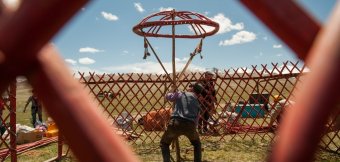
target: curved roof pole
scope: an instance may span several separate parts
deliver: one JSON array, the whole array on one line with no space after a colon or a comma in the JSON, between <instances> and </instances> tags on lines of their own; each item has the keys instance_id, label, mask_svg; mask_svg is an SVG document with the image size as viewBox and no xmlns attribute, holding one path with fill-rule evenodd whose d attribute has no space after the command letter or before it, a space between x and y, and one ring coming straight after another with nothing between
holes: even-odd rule
<instances>
[{"instance_id":1,"label":"curved roof pole","mask_svg":"<svg viewBox=\"0 0 340 162\"><path fill-rule=\"evenodd\" d=\"M165 68L162 62L158 56L154 49L146 37L144 37L145 41L148 45L152 51L157 60L161 66L163 70L166 74L167 78L172 82L172 80L169 74Z\"/></svg>"},{"instance_id":2,"label":"curved roof pole","mask_svg":"<svg viewBox=\"0 0 340 162\"><path fill-rule=\"evenodd\" d=\"M204 38L203 37L200 41L200 42L193 52L190 54L190 58L188 60L186 64L182 70L178 78L178 80L181 80L182 77L192 61L195 55L196 56L198 53L201 54L202 47L202 43ZM202 59L202 56L201 57Z\"/></svg>"}]
</instances>

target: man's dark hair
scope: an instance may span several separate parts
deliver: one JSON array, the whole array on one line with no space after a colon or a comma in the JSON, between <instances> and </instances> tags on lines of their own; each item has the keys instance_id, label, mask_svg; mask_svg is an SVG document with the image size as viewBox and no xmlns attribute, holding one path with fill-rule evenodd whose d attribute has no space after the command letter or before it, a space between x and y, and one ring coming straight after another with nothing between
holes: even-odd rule
<instances>
[{"instance_id":1,"label":"man's dark hair","mask_svg":"<svg viewBox=\"0 0 340 162\"><path fill-rule=\"evenodd\" d=\"M203 84L197 83L196 83L192 85L193 89L193 91L197 94L203 94L204 92L205 91L203 86L201 85Z\"/></svg>"}]
</instances>

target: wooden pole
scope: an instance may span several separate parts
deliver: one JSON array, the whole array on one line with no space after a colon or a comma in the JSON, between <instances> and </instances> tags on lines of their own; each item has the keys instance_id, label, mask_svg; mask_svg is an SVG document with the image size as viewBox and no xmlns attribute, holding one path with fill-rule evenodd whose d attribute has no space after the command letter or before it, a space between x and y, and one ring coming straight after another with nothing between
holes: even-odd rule
<instances>
[{"instance_id":1,"label":"wooden pole","mask_svg":"<svg viewBox=\"0 0 340 162\"><path fill-rule=\"evenodd\" d=\"M172 82L173 80L173 85L176 86L176 70L175 55L175 25L172 25L172 65L173 75ZM175 10L173 10L172 19L173 21L175 18Z\"/></svg>"},{"instance_id":2,"label":"wooden pole","mask_svg":"<svg viewBox=\"0 0 340 162\"><path fill-rule=\"evenodd\" d=\"M175 54L175 25L172 25L172 65L173 77L172 79L173 83L172 83L174 87L174 91L177 91L177 85L176 80L177 82L176 75L176 71ZM178 138L177 138L173 141L175 145L176 155L176 161L179 162L180 162L181 159L180 154L180 150ZM175 20L175 10L173 10L172 16L172 20ZM175 103L174 103L172 107L173 107L174 110Z\"/></svg>"}]
</instances>

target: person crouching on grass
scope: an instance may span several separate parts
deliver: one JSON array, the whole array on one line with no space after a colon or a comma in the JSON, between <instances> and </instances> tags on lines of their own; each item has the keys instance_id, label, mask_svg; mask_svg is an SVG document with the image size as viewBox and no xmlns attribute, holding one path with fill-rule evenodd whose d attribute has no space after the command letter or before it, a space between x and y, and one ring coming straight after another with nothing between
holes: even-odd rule
<instances>
[{"instance_id":1,"label":"person crouching on grass","mask_svg":"<svg viewBox=\"0 0 340 162\"><path fill-rule=\"evenodd\" d=\"M196 128L201 108L198 99L197 99L199 94L203 89L202 85L197 83L189 87L189 92L174 91L176 87L173 87L174 90L166 95L165 98L170 101L175 103L174 109L172 113L166 130L161 138L160 145L162 153L163 161L166 162L170 162L170 151L169 147L172 141L181 135L185 135L190 141L194 148L194 162L201 162L201 144L198 132L197 133Z\"/></svg>"}]
</instances>

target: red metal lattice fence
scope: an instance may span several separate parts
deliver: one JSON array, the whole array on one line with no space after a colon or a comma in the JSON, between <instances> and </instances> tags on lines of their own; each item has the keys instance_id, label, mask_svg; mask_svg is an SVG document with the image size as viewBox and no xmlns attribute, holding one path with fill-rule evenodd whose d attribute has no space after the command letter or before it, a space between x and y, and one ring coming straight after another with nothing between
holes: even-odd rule
<instances>
[{"instance_id":1,"label":"red metal lattice fence","mask_svg":"<svg viewBox=\"0 0 340 162\"><path fill-rule=\"evenodd\" d=\"M274 96L278 95L289 100L294 100L292 92L296 87L296 83L300 81L307 74L306 69L298 63L286 62L281 65L277 64L254 66L247 68L231 69L217 72L214 79L217 100L216 107L216 112L212 115L211 128L211 132L201 136L202 140L207 139L213 136L219 135L222 142L238 137L244 139L262 138L270 141L274 140L276 130L278 125L275 114L276 110L273 100ZM155 111L160 112L166 108L171 108L170 103L164 100L164 96L171 84L165 75L139 74L132 73L128 74L105 74L101 75L90 73L87 75L80 73L80 80L90 91L99 104L103 113L111 124L119 127L118 131L131 141L132 144L146 143L158 143L163 131L159 131L159 127L163 128L169 118L165 115L161 115L153 118L149 122L154 124L148 127L140 125L140 121L142 117ZM321 145L327 149L339 153L339 139L338 130L325 135ZM193 72L185 74L179 85L179 90L184 90L188 89L189 85L202 79L202 73ZM237 112L236 116L231 115L232 112Z\"/></svg>"},{"instance_id":2,"label":"red metal lattice fence","mask_svg":"<svg viewBox=\"0 0 340 162\"><path fill-rule=\"evenodd\" d=\"M0 148L7 150L0 156L0 160L3 161L7 156L11 155L11 160L16 161L16 130L16 84L12 83L8 89L3 93L1 94L0 99L0 129L1 133L0 140Z\"/></svg>"},{"instance_id":3,"label":"red metal lattice fence","mask_svg":"<svg viewBox=\"0 0 340 162\"><path fill-rule=\"evenodd\" d=\"M209 128L211 132L206 133L201 136L202 140L207 140L213 137L220 136L219 141L223 143L236 138L240 138L246 140L258 138L266 140L270 142L275 140L275 133L278 125L275 114L276 110L275 103L272 99L277 95L282 96L284 98L294 100L292 92L296 88L296 84L303 79L305 75L308 75L308 70L298 63L286 62L281 65L277 64L254 66L247 68L232 69L216 72L214 79L217 100L216 109L212 116L213 121L209 121L211 125ZM170 103L164 100L164 96L172 82L164 75L140 74L105 74L101 75L93 73L86 74L80 73L80 81L93 97L98 104L107 121L114 126L111 130L121 135L133 145L147 144L151 147L142 147L148 150L158 149L158 143L169 118L164 113L157 117L152 118L149 122L154 123L148 126L144 125L140 125L140 120L144 116L153 112L161 112L166 108L170 108ZM3 102L4 112L2 116L2 127L6 129L8 133L4 133L1 138L1 157L4 161L10 154L12 159L16 159L16 154L19 150L16 145L15 126L15 120L16 116L15 111L16 87L13 83L8 91L2 95L1 99L8 102ZM327 130L320 143L321 147L329 151L339 153L340 144L339 127L339 111L331 116L327 125ZM179 90L187 90L190 84L202 80L203 76L202 73L194 72L185 74L179 85ZM62 149L60 149L58 155L61 156Z\"/></svg>"}]
</instances>

